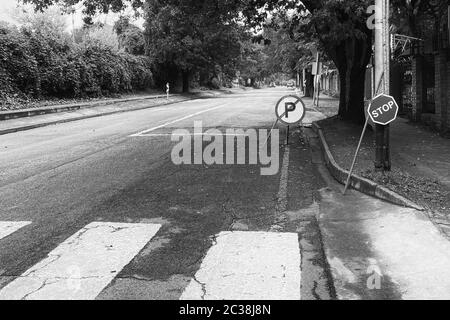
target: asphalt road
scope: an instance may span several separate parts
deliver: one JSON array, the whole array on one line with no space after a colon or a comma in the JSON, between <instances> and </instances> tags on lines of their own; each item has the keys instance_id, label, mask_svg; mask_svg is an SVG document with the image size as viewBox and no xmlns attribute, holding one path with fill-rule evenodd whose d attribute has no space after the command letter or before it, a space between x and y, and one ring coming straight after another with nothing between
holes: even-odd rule
<instances>
[{"instance_id":1,"label":"asphalt road","mask_svg":"<svg viewBox=\"0 0 450 320\"><path fill-rule=\"evenodd\" d=\"M171 105L66 123L0 136L0 299L44 298L121 299L240 299L278 298L283 299L331 299L334 294L322 252L321 242L315 218L318 208L315 198L316 191L324 186L313 170L310 150L298 128L291 130L289 148L284 145L286 130L281 126L279 154L280 169L276 175L261 176L259 164L223 165L175 165L170 158L175 143L170 140L174 129L192 129L195 121L201 121L204 129L251 128L270 129L274 121L274 107L277 100L287 92L280 89L268 89L184 102Z\"/></svg>"}]
</instances>

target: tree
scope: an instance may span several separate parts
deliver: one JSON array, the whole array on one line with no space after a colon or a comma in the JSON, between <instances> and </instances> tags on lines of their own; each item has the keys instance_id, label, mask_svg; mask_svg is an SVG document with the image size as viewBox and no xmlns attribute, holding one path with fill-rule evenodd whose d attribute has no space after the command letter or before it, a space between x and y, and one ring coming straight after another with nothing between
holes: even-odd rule
<instances>
[{"instance_id":1,"label":"tree","mask_svg":"<svg viewBox=\"0 0 450 320\"><path fill-rule=\"evenodd\" d=\"M341 84L341 91L339 109L339 115L344 119L360 123L364 123L364 85L366 68L370 60L372 49L372 32L367 25L367 9L373 2L369 0L304 0L300 2L292 0L247 0L244 14L252 26L264 25L269 17L281 13L292 17L291 30L299 37L313 29L316 37L327 55L334 63L339 71Z\"/></svg>"},{"instance_id":2,"label":"tree","mask_svg":"<svg viewBox=\"0 0 450 320\"><path fill-rule=\"evenodd\" d=\"M267 66L269 57L264 52L264 45L252 41L249 36L242 44L242 51L239 65L238 70L239 68L240 78L242 78L246 85L248 84L252 86L255 86L257 82L261 81L270 74L269 68Z\"/></svg>"},{"instance_id":3,"label":"tree","mask_svg":"<svg viewBox=\"0 0 450 320\"><path fill-rule=\"evenodd\" d=\"M236 66L238 65L241 52L241 39L244 28L240 22L240 8L243 0L149 0L145 1L139 0L60 0L65 4L72 5L83 2L84 7L83 12L87 21L93 16L99 13L119 12L129 4L136 9L143 9L146 23L144 31L146 52L154 61L155 74L160 86L167 81L174 82L181 73L183 81L183 91L188 91L190 79L195 75L203 82L211 82L211 79L218 77L229 79L235 77ZM22 0L33 4L40 11L59 0ZM121 42L125 47L125 37ZM133 38L138 35L134 31Z\"/></svg>"},{"instance_id":4,"label":"tree","mask_svg":"<svg viewBox=\"0 0 450 320\"><path fill-rule=\"evenodd\" d=\"M119 0L63 0L62 2L71 5L82 2L84 6L83 12L88 20L92 16L99 13L119 12L129 4L134 8L143 8L145 19L145 34L146 52L154 61L155 71L160 84L169 81L173 82L181 73L183 81L183 91L188 91L190 79L196 74L208 79L219 73L229 76L239 61L240 51L240 40L242 28L239 24L239 11L241 0L148 0L144 3L140 0L123 1ZM59 0L22 0L34 4L37 9L43 9ZM126 37L122 37L122 45L126 43ZM133 37L138 36L134 30ZM117 30L122 30L123 24ZM121 20L122 24L127 21Z\"/></svg>"},{"instance_id":5,"label":"tree","mask_svg":"<svg viewBox=\"0 0 450 320\"><path fill-rule=\"evenodd\" d=\"M117 50L117 37L110 26L95 25L81 29L78 41L74 41L66 31L65 20L59 11L54 9L43 12L31 13L20 11L16 18L22 26L10 26L0 23L0 108L31 98L96 96L145 89L153 84L150 60L147 56L138 56Z\"/></svg>"},{"instance_id":6,"label":"tree","mask_svg":"<svg viewBox=\"0 0 450 320\"><path fill-rule=\"evenodd\" d=\"M294 77L305 68L309 66L311 62L315 61L315 56L312 55L312 50L317 47L317 40L312 35L305 32L301 32L301 37L293 33L290 27L292 18L287 16L282 16L273 21L273 27L264 29L263 37L271 43L267 46L265 51L269 58L266 66L271 73L274 74L281 72L290 78ZM312 96L312 81L308 75L307 88L304 95Z\"/></svg>"},{"instance_id":7,"label":"tree","mask_svg":"<svg viewBox=\"0 0 450 320\"><path fill-rule=\"evenodd\" d=\"M145 1L141 0L22 0L20 1L26 4L28 3L33 5L36 11L43 11L55 4L58 4L66 6L73 6L82 3L83 5L83 14L85 18L84 20L88 25L93 20L89 19L97 14L106 14L110 12L117 13L121 12L130 5L133 9L137 10L143 7Z\"/></svg>"},{"instance_id":8,"label":"tree","mask_svg":"<svg viewBox=\"0 0 450 320\"><path fill-rule=\"evenodd\" d=\"M85 26L80 32L79 37L80 35L79 43L92 41L93 42L99 42L115 51L119 50L119 41L118 37L114 31L112 26L108 25L98 24L94 24L90 26Z\"/></svg>"},{"instance_id":9,"label":"tree","mask_svg":"<svg viewBox=\"0 0 450 320\"><path fill-rule=\"evenodd\" d=\"M183 91L188 91L191 77L196 73L209 73L218 67L223 70L233 62L237 63L240 53L240 28L237 23L238 13L236 7L239 1L233 0L170 0L166 1L150 0L146 3L145 11L146 19L145 30L148 53L158 67L161 81L172 80L181 72L183 81Z\"/></svg>"},{"instance_id":10,"label":"tree","mask_svg":"<svg viewBox=\"0 0 450 320\"><path fill-rule=\"evenodd\" d=\"M408 35L410 36L417 37L421 34L430 34L432 31L433 25L429 20L434 16L435 10L439 3L439 0L432 0L428 1L422 0L391 0L392 9L392 22L394 23L397 33ZM418 32L420 28L421 32Z\"/></svg>"},{"instance_id":11,"label":"tree","mask_svg":"<svg viewBox=\"0 0 450 320\"><path fill-rule=\"evenodd\" d=\"M145 52L145 39L143 31L138 27L134 25L130 22L130 18L125 16L121 16L114 24L114 29L118 37L119 43L120 48L129 53L136 55L143 55Z\"/></svg>"}]
</instances>

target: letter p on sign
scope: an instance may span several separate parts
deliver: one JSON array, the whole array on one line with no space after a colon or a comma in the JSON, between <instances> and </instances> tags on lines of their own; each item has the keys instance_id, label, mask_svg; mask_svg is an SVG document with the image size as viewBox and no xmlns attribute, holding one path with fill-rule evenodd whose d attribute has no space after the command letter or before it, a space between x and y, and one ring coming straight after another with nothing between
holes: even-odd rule
<instances>
[{"instance_id":1,"label":"letter p on sign","mask_svg":"<svg viewBox=\"0 0 450 320\"><path fill-rule=\"evenodd\" d=\"M369 116L373 122L378 124L385 125L389 124L396 119L399 109L398 105L393 97L385 94L380 94L373 99L368 109Z\"/></svg>"},{"instance_id":2,"label":"letter p on sign","mask_svg":"<svg viewBox=\"0 0 450 320\"><path fill-rule=\"evenodd\" d=\"M292 102L286 102L285 105L285 117L288 118L289 118L289 112L294 112L296 109L296 104Z\"/></svg>"}]
</instances>

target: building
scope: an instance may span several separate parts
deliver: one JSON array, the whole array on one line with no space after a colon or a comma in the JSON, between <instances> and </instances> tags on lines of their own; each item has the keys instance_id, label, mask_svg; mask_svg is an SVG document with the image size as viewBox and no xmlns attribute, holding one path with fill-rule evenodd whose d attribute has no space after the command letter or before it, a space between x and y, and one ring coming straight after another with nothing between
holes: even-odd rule
<instances>
[{"instance_id":1,"label":"building","mask_svg":"<svg viewBox=\"0 0 450 320\"><path fill-rule=\"evenodd\" d=\"M324 71L323 71L320 78L320 87L323 92L331 96L338 96L340 92L340 81L339 74L337 69L328 69Z\"/></svg>"},{"instance_id":2,"label":"building","mask_svg":"<svg viewBox=\"0 0 450 320\"><path fill-rule=\"evenodd\" d=\"M447 2L443 1L435 7L436 13L431 20L425 22L432 28L432 32L427 32L427 28L417 28L419 36L423 41L414 41L411 46L410 51L411 56L410 63L410 67L404 73L404 82L403 95L404 99L403 104L410 119L428 124L441 132L446 133L450 132L450 108L449 103L450 99L450 73L449 50L449 17L450 7Z\"/></svg>"},{"instance_id":3,"label":"building","mask_svg":"<svg viewBox=\"0 0 450 320\"><path fill-rule=\"evenodd\" d=\"M340 90L340 80L338 70L330 67L328 62L327 64L320 63L319 68L318 83L320 92L335 97L339 96ZM315 79L317 71L315 62L311 62L303 69L301 75L299 72L298 77L297 86L301 88L304 93L306 97L312 97L315 91L314 88L316 79Z\"/></svg>"}]
</instances>

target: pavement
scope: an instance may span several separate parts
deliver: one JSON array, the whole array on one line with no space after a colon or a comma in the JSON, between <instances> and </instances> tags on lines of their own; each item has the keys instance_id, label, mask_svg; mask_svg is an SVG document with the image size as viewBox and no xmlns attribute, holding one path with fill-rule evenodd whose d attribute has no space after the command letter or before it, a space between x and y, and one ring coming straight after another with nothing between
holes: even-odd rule
<instances>
[{"instance_id":1,"label":"pavement","mask_svg":"<svg viewBox=\"0 0 450 320\"><path fill-rule=\"evenodd\" d=\"M420 213L382 202L352 190L347 197L340 196L340 190L325 168L314 132L308 128L291 128L288 146L283 143L286 139L286 127L279 126L279 139L270 139L268 145L273 151L271 158L280 169L273 175L262 175L260 170L268 164L249 163L251 156L246 157L246 164L215 164L204 161L199 164L174 164L174 152L182 141L186 146L181 155L190 154L195 159L209 150L212 157L236 160L232 149L220 148L219 133L229 129L264 129L258 132L260 142L274 123L274 107L280 96L292 93L281 87L175 103L168 105L62 123L0 136L0 299L281 299L292 300L406 298L447 298L450 291L448 269L450 250L448 243ZM325 116L309 107L306 124ZM201 122L204 132L188 135ZM206 143L213 139L214 151Z\"/></svg>"},{"instance_id":2,"label":"pavement","mask_svg":"<svg viewBox=\"0 0 450 320\"><path fill-rule=\"evenodd\" d=\"M392 171L386 174L374 172L373 164L375 151L374 138L374 132L369 130L365 134L357 160L351 185L367 194L373 195L397 204L426 211L427 214L443 233L450 237L450 185L449 181L450 167L450 140L441 136L436 132L422 124L412 122L406 119L398 117L390 126L390 136ZM330 150L327 163L335 178L342 183L346 181L350 165L362 130L361 126L343 122L335 117L315 124L315 128L320 131L325 141L323 145L327 144ZM330 99L328 104L324 103L319 110L331 116L337 113L338 101ZM332 157L336 161L329 161Z\"/></svg>"},{"instance_id":3,"label":"pavement","mask_svg":"<svg viewBox=\"0 0 450 320\"><path fill-rule=\"evenodd\" d=\"M422 175L438 181L450 189L450 139L442 137L437 133L426 128L422 125L413 123L406 119L398 118L391 126L391 143L398 161L403 163L407 166L412 166Z\"/></svg>"},{"instance_id":4,"label":"pavement","mask_svg":"<svg viewBox=\"0 0 450 320\"><path fill-rule=\"evenodd\" d=\"M422 211L395 205L369 196L352 189L347 191L346 195L341 194L344 187L332 178L325 165L318 136L313 132L308 132L308 138L317 172L322 176L327 186L319 191L320 197L320 207L318 219L326 257L330 267L337 298L344 300L411 300L450 299L450 270L448 266L450 262L450 242L436 227Z\"/></svg>"},{"instance_id":5,"label":"pavement","mask_svg":"<svg viewBox=\"0 0 450 320\"><path fill-rule=\"evenodd\" d=\"M318 134L309 131L308 137L318 171L327 182L327 187L319 191L320 195L320 214L318 219L324 243L325 252L333 277L338 299L450 299L450 281L447 281L450 252L449 239L442 230L441 225L437 228L436 220L422 210L416 210L414 205L407 207L403 205L399 206L364 195L354 190L347 191L346 196L342 195L343 186L330 176L325 164ZM438 180L445 185L450 170L449 162L444 159L450 157L448 150L450 140L441 137L435 133L399 117L391 126L391 140L392 160L395 165L412 174ZM323 97L321 107L315 109L331 116L337 113L338 99ZM358 164L363 165L366 161L360 158L373 160L373 152L359 156ZM312 105L312 101L306 100L308 105ZM367 138L369 145L374 144ZM332 140L338 145L339 140Z\"/></svg>"},{"instance_id":6,"label":"pavement","mask_svg":"<svg viewBox=\"0 0 450 320\"><path fill-rule=\"evenodd\" d=\"M391 138L390 142L391 146L391 157L396 166L412 173L438 181L442 184L450 188L450 155L450 139L441 136L436 132L428 128L421 124L416 123L404 118L398 117L390 126ZM329 117L336 115L338 111L339 100L325 95L321 95L319 108L315 107L313 108ZM308 98L304 100L311 105L312 101ZM359 136L356 137L358 141Z\"/></svg>"}]
</instances>

